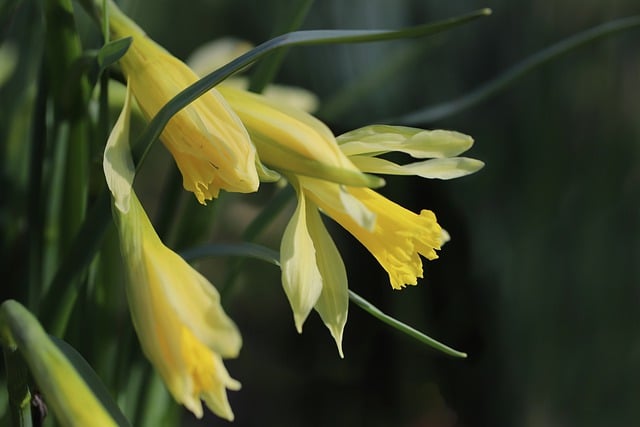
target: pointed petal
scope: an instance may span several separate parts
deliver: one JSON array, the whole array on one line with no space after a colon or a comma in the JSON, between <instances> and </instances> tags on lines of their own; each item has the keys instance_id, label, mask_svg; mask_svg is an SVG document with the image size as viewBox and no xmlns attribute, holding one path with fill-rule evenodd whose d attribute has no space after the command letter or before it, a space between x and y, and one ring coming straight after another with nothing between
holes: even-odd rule
<instances>
[{"instance_id":1,"label":"pointed petal","mask_svg":"<svg viewBox=\"0 0 640 427\"><path fill-rule=\"evenodd\" d=\"M215 389L203 394L202 398L210 409L215 413L229 421L233 421L235 419L227 397L226 390L227 389L236 391L241 389L241 384L230 376L222 360L219 356L215 355L213 360L215 368L214 373L217 385Z\"/></svg>"},{"instance_id":2,"label":"pointed petal","mask_svg":"<svg viewBox=\"0 0 640 427\"><path fill-rule=\"evenodd\" d=\"M428 160L401 165L392 162L381 158L365 156L352 156L351 159L363 172L396 175L413 175L431 179L453 179L471 174L479 170L484 166L483 162L475 159L463 157L443 158L430 159Z\"/></svg>"},{"instance_id":3,"label":"pointed petal","mask_svg":"<svg viewBox=\"0 0 640 427\"><path fill-rule=\"evenodd\" d=\"M339 201L338 191L321 181L306 179L303 182L303 190L311 201L321 208L323 212L332 218L353 235L367 248L389 274L391 284L394 289L399 289L407 285L417 285L417 279L423 277L423 273L421 255L430 260L437 258L436 250L439 250L442 244L443 234L433 212L424 209L417 215L370 189L353 187L347 188L349 193L363 204L365 208L377 215L373 229L367 229L355 221L352 215L348 214Z\"/></svg>"},{"instance_id":4,"label":"pointed petal","mask_svg":"<svg viewBox=\"0 0 640 427\"><path fill-rule=\"evenodd\" d=\"M336 246L324 225L316 206L308 201L307 206L307 215L308 225L311 237L317 249L317 263L322 279L322 291L315 307L321 318L329 330L335 341L341 358L343 358L342 341L343 333L347 318L349 299L347 277L345 266Z\"/></svg>"},{"instance_id":5,"label":"pointed petal","mask_svg":"<svg viewBox=\"0 0 640 427\"><path fill-rule=\"evenodd\" d=\"M124 213L128 212L129 208L129 202L135 170L130 152L129 134L131 103L131 98L129 86L127 86L124 105L122 110L113 128L106 145L103 160L103 168L107 184L113 196L115 205L117 209Z\"/></svg>"},{"instance_id":6,"label":"pointed petal","mask_svg":"<svg viewBox=\"0 0 640 427\"><path fill-rule=\"evenodd\" d=\"M306 112L275 101L264 96L222 85L218 89L241 119L248 130L255 145L259 152L260 159L271 168L283 172L291 172L302 175L319 177L327 180L355 186L377 187L383 185L383 179L363 174L342 152L336 142L334 136L326 125Z\"/></svg>"},{"instance_id":7,"label":"pointed petal","mask_svg":"<svg viewBox=\"0 0 640 427\"><path fill-rule=\"evenodd\" d=\"M349 132L337 137L341 149L347 156L360 155L376 155L396 151L408 154L415 158L438 158L455 156L469 149L473 144L473 139L469 136L458 132L445 130L426 130L400 126L378 125L372 125Z\"/></svg>"},{"instance_id":8,"label":"pointed petal","mask_svg":"<svg viewBox=\"0 0 640 427\"><path fill-rule=\"evenodd\" d=\"M315 247L308 230L305 198L303 194L299 192L298 204L294 213L284 232L281 243L281 257L282 279L283 286L293 311L296 328L301 334L303 324L311 310L317 302L322 290L322 278L317 264Z\"/></svg>"}]
</instances>

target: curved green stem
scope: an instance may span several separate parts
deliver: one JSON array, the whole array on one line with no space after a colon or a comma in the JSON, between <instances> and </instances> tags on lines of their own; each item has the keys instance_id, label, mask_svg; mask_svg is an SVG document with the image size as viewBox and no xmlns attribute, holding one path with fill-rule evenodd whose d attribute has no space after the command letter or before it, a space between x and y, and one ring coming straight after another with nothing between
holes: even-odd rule
<instances>
[{"instance_id":1,"label":"curved green stem","mask_svg":"<svg viewBox=\"0 0 640 427\"><path fill-rule=\"evenodd\" d=\"M160 109L141 135L138 140L137 146L143 149L136 168L138 172L153 145L159 138L164 128L172 117L189 104L227 78L248 65L282 47L339 43L358 43L421 37L433 35L454 27L491 14L491 10L486 8L463 15L436 22L398 30L321 30L299 31L287 33L267 41L199 80L183 90Z\"/></svg>"},{"instance_id":2,"label":"curved green stem","mask_svg":"<svg viewBox=\"0 0 640 427\"><path fill-rule=\"evenodd\" d=\"M386 314L353 291L349 291L349 299L362 309L382 322L387 324L401 332L425 344L450 356L461 358L466 358L468 354L456 350L424 334L412 327L403 323L396 319Z\"/></svg>"}]
</instances>

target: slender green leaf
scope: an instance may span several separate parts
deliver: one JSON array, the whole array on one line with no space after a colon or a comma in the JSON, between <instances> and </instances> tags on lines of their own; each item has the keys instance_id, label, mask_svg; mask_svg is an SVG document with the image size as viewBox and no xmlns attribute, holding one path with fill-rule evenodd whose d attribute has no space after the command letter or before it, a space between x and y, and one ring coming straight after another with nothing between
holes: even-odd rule
<instances>
[{"instance_id":1,"label":"slender green leaf","mask_svg":"<svg viewBox=\"0 0 640 427\"><path fill-rule=\"evenodd\" d=\"M292 187L288 185L277 193L261 211L258 215L245 230L242 237L246 241L254 241L273 221L294 198L295 194ZM231 263L220 291L225 296L232 288L244 262L244 258L240 258Z\"/></svg>"},{"instance_id":2,"label":"slender green leaf","mask_svg":"<svg viewBox=\"0 0 640 427\"><path fill-rule=\"evenodd\" d=\"M101 73L105 69L118 61L128 50L132 42L132 37L128 37L112 41L104 45L97 53L97 62Z\"/></svg>"},{"instance_id":3,"label":"slender green leaf","mask_svg":"<svg viewBox=\"0 0 640 427\"><path fill-rule=\"evenodd\" d=\"M521 62L510 68L496 78L485 83L468 93L458 98L432 106L395 118L383 122L413 125L428 123L454 115L478 104L510 86L513 82L535 69L578 48L606 37L635 28L640 27L640 15L637 15L608 22L569 37L530 56Z\"/></svg>"},{"instance_id":4,"label":"slender green leaf","mask_svg":"<svg viewBox=\"0 0 640 427\"><path fill-rule=\"evenodd\" d=\"M218 256L239 256L259 259L280 267L279 252L257 244L243 242L234 244L209 244L200 246L187 250L181 252L180 255L188 261L200 258Z\"/></svg>"},{"instance_id":5,"label":"slender green leaf","mask_svg":"<svg viewBox=\"0 0 640 427\"><path fill-rule=\"evenodd\" d=\"M118 406L101 380L88 363L73 347L63 340L49 334L49 338L54 343L72 365L76 371L82 378L90 389L92 393L99 401L113 419L122 427L128 427L131 425Z\"/></svg>"},{"instance_id":6,"label":"slender green leaf","mask_svg":"<svg viewBox=\"0 0 640 427\"><path fill-rule=\"evenodd\" d=\"M88 214L81 228L72 241L67 255L58 268L53 280L42 299L43 320L45 324L55 324L54 330L63 330L75 300L79 287L83 282L77 279L93 259L98 250L110 224L111 214L109 207L110 203L110 193L105 190L98 198Z\"/></svg>"},{"instance_id":7,"label":"slender green leaf","mask_svg":"<svg viewBox=\"0 0 640 427\"><path fill-rule=\"evenodd\" d=\"M164 128L171 118L179 111L228 77L250 64L280 48L291 46L311 45L337 43L360 43L407 38L422 37L439 33L478 18L487 16L491 13L490 9L483 9L463 15L432 23L396 30L321 30L299 31L287 33L267 41L199 80L179 93L164 106L151 121L138 140L137 146L143 149L137 167L137 171L141 167L154 142L158 139Z\"/></svg>"},{"instance_id":8,"label":"slender green leaf","mask_svg":"<svg viewBox=\"0 0 640 427\"><path fill-rule=\"evenodd\" d=\"M362 309L384 323L385 323L405 334L425 344L450 356L461 358L466 358L467 354L456 350L432 338L388 315L383 312L353 291L349 291L350 300Z\"/></svg>"}]
</instances>

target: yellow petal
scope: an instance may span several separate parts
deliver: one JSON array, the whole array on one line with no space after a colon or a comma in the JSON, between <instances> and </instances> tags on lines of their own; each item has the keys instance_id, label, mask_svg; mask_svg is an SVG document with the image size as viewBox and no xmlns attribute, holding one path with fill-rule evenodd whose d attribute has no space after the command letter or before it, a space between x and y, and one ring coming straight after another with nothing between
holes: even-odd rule
<instances>
[{"instance_id":1,"label":"yellow petal","mask_svg":"<svg viewBox=\"0 0 640 427\"><path fill-rule=\"evenodd\" d=\"M255 166L256 158L255 149L246 130L237 116L216 90L211 90L174 115L161 134L161 140L171 153L182 174L184 188L194 193L200 204L215 197L221 189L236 192L252 192L257 190L259 181ZM183 63L147 37L140 28L110 3L110 25L114 38L133 37L132 45L119 63L129 82L131 89L144 116L150 121L164 105L185 88L198 80L197 75Z\"/></svg>"},{"instance_id":2,"label":"yellow petal","mask_svg":"<svg viewBox=\"0 0 640 427\"><path fill-rule=\"evenodd\" d=\"M132 192L129 213L119 215L119 230L123 255L128 274L127 293L133 321L144 352L157 369L175 399L189 408L198 417L202 416L200 398L215 396L216 401L227 401L225 388L237 389L237 382L233 381L215 360L221 356L234 357L238 354L242 343L237 327L223 311L217 291L206 279L175 253L161 243L154 231L136 196ZM220 408L210 408L220 416L231 419L230 411L216 412Z\"/></svg>"},{"instance_id":3,"label":"yellow petal","mask_svg":"<svg viewBox=\"0 0 640 427\"><path fill-rule=\"evenodd\" d=\"M484 166L483 162L475 159L463 157L441 158L432 159L400 165L387 160L375 157L363 156L350 156L350 158L358 168L364 172L373 173L395 175L411 175L418 176L429 179L453 179L471 174L479 170Z\"/></svg>"},{"instance_id":4,"label":"yellow petal","mask_svg":"<svg viewBox=\"0 0 640 427\"><path fill-rule=\"evenodd\" d=\"M282 239L280 252L283 288L292 308L297 331L301 334L303 324L310 312L317 302L322 290L322 277L318 268L314 243L309 233L307 222L307 211L305 198L303 194L299 194L298 203L294 213L285 230Z\"/></svg>"},{"instance_id":5,"label":"yellow petal","mask_svg":"<svg viewBox=\"0 0 640 427\"><path fill-rule=\"evenodd\" d=\"M118 228L122 252L128 276L126 289L133 323L139 338L143 351L158 371L174 398L201 418L203 414L200 398L204 399L215 413L227 419L234 418L227 400L226 389L239 389L239 384L229 376L221 361L221 357L236 357L242 344L238 329L221 307L219 294L212 284L174 252L162 244L143 208L131 187L133 168L130 152L127 119L129 112L129 103L125 101L125 107L110 137L105 151L104 162L105 175L115 202L121 201L114 211Z\"/></svg>"},{"instance_id":6,"label":"yellow petal","mask_svg":"<svg viewBox=\"0 0 640 427\"><path fill-rule=\"evenodd\" d=\"M344 357L342 346L343 331L347 320L349 298L347 276L343 260L331 237L325 227L316 206L308 201L306 209L309 233L316 249L316 261L322 280L322 291L316 303L315 308L332 335L337 345L340 357Z\"/></svg>"},{"instance_id":7,"label":"yellow petal","mask_svg":"<svg viewBox=\"0 0 640 427\"><path fill-rule=\"evenodd\" d=\"M438 158L455 156L469 149L473 144L473 139L469 136L458 132L445 130L426 130L401 126L379 125L371 125L340 135L337 139L343 152L348 156L359 155L376 155L396 151L408 154L415 158Z\"/></svg>"},{"instance_id":8,"label":"yellow petal","mask_svg":"<svg viewBox=\"0 0 640 427\"><path fill-rule=\"evenodd\" d=\"M131 109L130 94L128 85L123 108L111 132L106 145L103 160L103 169L107 184L114 198L115 207L124 213L128 212L129 208L129 202L135 170L130 154L129 131L130 113Z\"/></svg>"},{"instance_id":9,"label":"yellow petal","mask_svg":"<svg viewBox=\"0 0 640 427\"><path fill-rule=\"evenodd\" d=\"M376 215L375 226L371 229L364 227L345 210L341 207L338 185L309 178L301 179L301 185L308 197L327 214L357 238L374 256L389 275L391 284L394 289L399 289L407 285L415 285L423 275L421 255L431 260L437 258L435 250L440 249L443 234L433 212L424 209L418 215L391 201L372 190L365 188L347 187L349 193L361 202L365 207Z\"/></svg>"},{"instance_id":10,"label":"yellow petal","mask_svg":"<svg viewBox=\"0 0 640 427\"><path fill-rule=\"evenodd\" d=\"M331 131L319 120L303 111L276 102L260 95L222 85L219 92L224 96L250 132L252 139L258 150L260 159L270 167L282 172L291 172L302 175L312 176L356 186L380 186L384 182L379 178L363 174L341 151Z\"/></svg>"}]
</instances>

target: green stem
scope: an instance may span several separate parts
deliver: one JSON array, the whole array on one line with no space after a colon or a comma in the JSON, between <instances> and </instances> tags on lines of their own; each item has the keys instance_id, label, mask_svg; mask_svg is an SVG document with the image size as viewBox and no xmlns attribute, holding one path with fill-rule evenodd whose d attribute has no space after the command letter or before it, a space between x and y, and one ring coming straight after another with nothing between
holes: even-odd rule
<instances>
[{"instance_id":1,"label":"green stem","mask_svg":"<svg viewBox=\"0 0 640 427\"><path fill-rule=\"evenodd\" d=\"M278 192L274 198L270 202L251 223L243 233L242 240L248 243L252 242L265 230L290 202L295 194L291 186L287 186ZM223 297L229 294L233 287L240 272L245 259L241 258L232 262L225 278L223 284L220 288L220 292Z\"/></svg>"},{"instance_id":2,"label":"green stem","mask_svg":"<svg viewBox=\"0 0 640 427\"><path fill-rule=\"evenodd\" d=\"M387 324L401 332L433 348L453 357L466 358L467 354L456 350L432 338L388 315L354 292L350 290L349 295L350 300L362 309L382 322Z\"/></svg>"},{"instance_id":3,"label":"green stem","mask_svg":"<svg viewBox=\"0 0 640 427\"><path fill-rule=\"evenodd\" d=\"M173 228L176 226L176 217L180 204L183 191L182 175L178 169L172 164L165 178L159 206L163 206L158 211L155 230L162 240L167 245L172 235Z\"/></svg>"},{"instance_id":4,"label":"green stem","mask_svg":"<svg viewBox=\"0 0 640 427\"><path fill-rule=\"evenodd\" d=\"M38 93L36 100L32 131L30 161L29 192L27 215L28 215L29 251L28 291L27 300L30 308L35 309L38 305L43 286L44 207L43 198L43 169L45 156L46 136L46 108L47 88L46 79L42 74L39 80Z\"/></svg>"},{"instance_id":5,"label":"green stem","mask_svg":"<svg viewBox=\"0 0 640 427\"><path fill-rule=\"evenodd\" d=\"M28 385L28 371L24 361L18 352L17 347L9 346L3 346L4 359L7 376L7 384L9 399L9 408L13 427L32 427L33 425L31 414L31 394Z\"/></svg>"},{"instance_id":6,"label":"green stem","mask_svg":"<svg viewBox=\"0 0 640 427\"><path fill-rule=\"evenodd\" d=\"M53 98L55 129L68 129L68 134L64 135L65 140L56 140L56 144L65 145L62 187L59 222L52 224L57 233L52 244L53 256L58 258L58 253L66 255L73 240L80 228L86 213L89 183L89 124L86 108L89 98L89 86L87 78L83 75L79 78L75 72L78 60L82 55L82 48L75 24L75 18L71 0L45 0L47 32L47 73ZM66 312L61 314L63 320L54 331L61 335L66 328L67 310L75 301L75 295L66 295L61 301L59 294L53 307L60 307ZM68 289L77 289L76 285L68 283ZM60 163L55 164L60 167Z\"/></svg>"},{"instance_id":7,"label":"green stem","mask_svg":"<svg viewBox=\"0 0 640 427\"><path fill-rule=\"evenodd\" d=\"M396 30L320 30L298 31L287 33L267 41L199 80L183 90L160 109L139 137L135 146L141 149L141 154L136 169L136 175L142 166L148 154L171 118L189 104L221 82L238 71L278 49L294 46L314 45L336 43L356 43L373 42L407 38L424 37L437 34L454 27L491 14L491 9L481 9L467 14L432 23Z\"/></svg>"},{"instance_id":8,"label":"green stem","mask_svg":"<svg viewBox=\"0 0 640 427\"><path fill-rule=\"evenodd\" d=\"M66 156L67 155L64 182L64 190L61 221L61 252L65 254L72 237L76 235L86 214L86 210L88 195L89 167L89 160L88 127L85 121L74 120L70 124L69 138Z\"/></svg>"},{"instance_id":9,"label":"green stem","mask_svg":"<svg viewBox=\"0 0 640 427\"><path fill-rule=\"evenodd\" d=\"M57 335L61 331L65 330L79 287L83 283L78 278L79 274L85 270L96 254L111 222L110 202L110 194L106 189L98 197L91 209L79 231L73 240L69 250L59 267L52 282L42 300L43 315L44 323L53 325L52 332Z\"/></svg>"}]
</instances>

